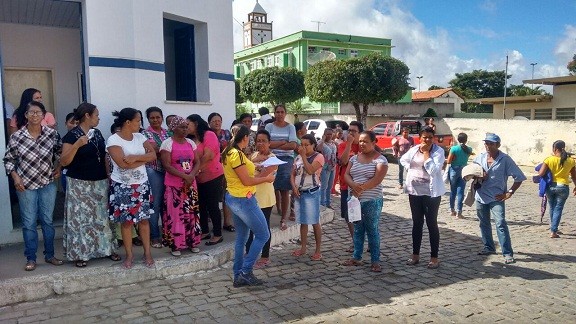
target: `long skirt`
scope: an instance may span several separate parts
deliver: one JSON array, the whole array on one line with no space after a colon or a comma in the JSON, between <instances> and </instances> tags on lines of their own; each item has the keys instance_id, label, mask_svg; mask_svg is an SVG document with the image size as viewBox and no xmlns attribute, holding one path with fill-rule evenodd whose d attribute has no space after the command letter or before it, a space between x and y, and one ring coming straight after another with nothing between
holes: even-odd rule
<instances>
[{"instance_id":1,"label":"long skirt","mask_svg":"<svg viewBox=\"0 0 576 324\"><path fill-rule=\"evenodd\" d=\"M107 211L108 191L108 180L90 181L80 180L68 177L68 181L65 202L63 230L63 241L64 255L66 259L71 261L80 260L87 261L91 259L103 257L111 255L116 248L114 239L109 220Z\"/></svg>"},{"instance_id":2,"label":"long skirt","mask_svg":"<svg viewBox=\"0 0 576 324\"><path fill-rule=\"evenodd\" d=\"M109 196L109 209L108 211L110 220L116 223L123 223L128 222L133 224L150 218L152 213L154 212L152 202L153 198L151 192L149 182L147 181L141 184L124 184L112 181L111 182Z\"/></svg>"},{"instance_id":3,"label":"long skirt","mask_svg":"<svg viewBox=\"0 0 576 324\"><path fill-rule=\"evenodd\" d=\"M201 236L201 231L199 214L198 195L196 188L192 187L185 189L181 187L166 186L164 197L163 228L163 245L170 247L173 250L180 250L195 247L200 244ZM215 200L220 197L214 197Z\"/></svg>"}]
</instances>

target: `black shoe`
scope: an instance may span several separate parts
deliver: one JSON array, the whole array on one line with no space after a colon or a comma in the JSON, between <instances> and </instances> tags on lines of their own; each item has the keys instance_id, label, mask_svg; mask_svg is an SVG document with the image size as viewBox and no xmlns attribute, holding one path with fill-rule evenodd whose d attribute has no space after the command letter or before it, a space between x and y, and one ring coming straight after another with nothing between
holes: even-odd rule
<instances>
[{"instance_id":1,"label":"black shoe","mask_svg":"<svg viewBox=\"0 0 576 324\"><path fill-rule=\"evenodd\" d=\"M222 236L219 240L215 241L209 241L205 243L205 245L210 246L218 244L222 242L223 242L223 238Z\"/></svg>"},{"instance_id":2,"label":"black shoe","mask_svg":"<svg viewBox=\"0 0 576 324\"><path fill-rule=\"evenodd\" d=\"M253 273L252 272L248 273L247 273L240 272L240 273L237 278L238 281L241 282L243 281L247 284L245 285L254 286L258 286L263 284L263 281L255 277Z\"/></svg>"},{"instance_id":3,"label":"black shoe","mask_svg":"<svg viewBox=\"0 0 576 324\"><path fill-rule=\"evenodd\" d=\"M233 283L233 287L237 288L239 287L246 286L249 284L242 278L240 278L239 276L235 278Z\"/></svg>"}]
</instances>

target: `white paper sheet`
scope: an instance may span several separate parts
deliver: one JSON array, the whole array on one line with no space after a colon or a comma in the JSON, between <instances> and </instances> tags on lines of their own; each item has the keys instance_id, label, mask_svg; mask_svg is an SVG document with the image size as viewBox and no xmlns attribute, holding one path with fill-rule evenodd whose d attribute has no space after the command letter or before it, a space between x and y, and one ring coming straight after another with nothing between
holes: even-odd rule
<instances>
[{"instance_id":1,"label":"white paper sheet","mask_svg":"<svg viewBox=\"0 0 576 324\"><path fill-rule=\"evenodd\" d=\"M283 164L287 163L286 162L281 160L276 157L271 157L261 163L260 165L263 167L275 166Z\"/></svg>"}]
</instances>

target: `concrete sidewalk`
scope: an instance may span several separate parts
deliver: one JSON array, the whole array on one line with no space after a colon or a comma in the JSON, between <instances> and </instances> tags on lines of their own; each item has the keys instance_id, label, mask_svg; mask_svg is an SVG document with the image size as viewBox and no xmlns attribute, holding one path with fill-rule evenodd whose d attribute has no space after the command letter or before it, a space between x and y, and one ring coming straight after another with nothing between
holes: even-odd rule
<instances>
[{"instance_id":1,"label":"concrete sidewalk","mask_svg":"<svg viewBox=\"0 0 576 324\"><path fill-rule=\"evenodd\" d=\"M67 262L61 266L55 266L45 263L42 255L43 243L39 241L38 262L36 270L28 272L23 270L26 260L23 254L24 250L23 243L5 246L0 249L0 291L0 306L26 301L31 301L47 297L56 294L67 294L146 281L156 279L162 279L209 270L217 267L233 259L235 234L223 230L224 242L213 246L207 246L202 243L200 253L194 254L188 251L183 251L181 258L172 256L168 248L156 249L152 248L152 253L156 262L153 268L147 268L142 263L137 261L143 253L141 247L134 246L135 256L135 267L127 271L121 267L121 262L114 262L107 258L90 260L86 268L76 268L73 262ZM284 243L299 236L299 225L293 222L289 222L287 230L283 231L279 229L280 216L272 212L271 222L272 230L272 246ZM321 213L321 223L327 223L332 221L335 213L330 209L323 209ZM62 239L55 241L56 257L62 258ZM118 252L124 259L124 250L121 246Z\"/></svg>"}]
</instances>

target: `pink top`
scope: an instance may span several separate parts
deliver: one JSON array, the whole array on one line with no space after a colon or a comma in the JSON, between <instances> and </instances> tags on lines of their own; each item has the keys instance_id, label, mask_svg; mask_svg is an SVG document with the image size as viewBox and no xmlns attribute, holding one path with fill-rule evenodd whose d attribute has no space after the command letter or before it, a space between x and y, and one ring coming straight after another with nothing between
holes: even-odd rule
<instances>
[{"instance_id":1,"label":"pink top","mask_svg":"<svg viewBox=\"0 0 576 324\"><path fill-rule=\"evenodd\" d=\"M192 170L194 161L195 154L193 145L188 140L183 143L179 143L171 140L171 145L164 145L167 141L163 142L162 149L170 152L170 161L171 165L179 171L189 174ZM167 186L178 187L183 187L183 179L179 177L166 172L164 184ZM196 188L196 183L194 180L193 187Z\"/></svg>"},{"instance_id":2,"label":"pink top","mask_svg":"<svg viewBox=\"0 0 576 324\"><path fill-rule=\"evenodd\" d=\"M211 131L206 131L204 135L204 141L198 144L196 153L202 155L205 149L209 149L214 153L214 157L212 159L207 165L202 168L196 178L199 183L204 183L211 180L215 179L220 176L224 174L223 166L220 161L221 157L220 148L220 143L215 133Z\"/></svg>"},{"instance_id":3,"label":"pink top","mask_svg":"<svg viewBox=\"0 0 576 324\"><path fill-rule=\"evenodd\" d=\"M47 111L41 123L42 126L52 126L56 124L56 121L53 114ZM10 126L15 128L17 127L16 118L17 117L13 116L11 117Z\"/></svg>"}]
</instances>

